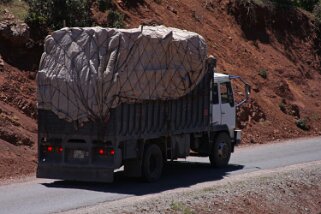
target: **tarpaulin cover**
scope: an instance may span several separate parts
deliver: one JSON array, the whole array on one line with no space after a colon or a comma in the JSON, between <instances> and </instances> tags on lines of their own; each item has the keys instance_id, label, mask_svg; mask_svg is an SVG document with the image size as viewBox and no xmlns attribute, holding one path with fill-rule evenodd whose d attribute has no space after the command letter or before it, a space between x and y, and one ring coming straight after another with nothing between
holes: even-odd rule
<instances>
[{"instance_id":1,"label":"tarpaulin cover","mask_svg":"<svg viewBox=\"0 0 321 214\"><path fill-rule=\"evenodd\" d=\"M161 26L151 27L146 26L132 29L117 29L96 27L84 28L64 28L54 32L45 39L45 45L37 78L38 86L38 108L54 111L61 119L69 121L85 121L99 119L103 120L109 117L110 110L123 103L141 102L145 100L161 100L176 99L190 92L198 83L204 75L206 71L207 46L203 38L199 34L178 29Z\"/></svg>"}]
</instances>

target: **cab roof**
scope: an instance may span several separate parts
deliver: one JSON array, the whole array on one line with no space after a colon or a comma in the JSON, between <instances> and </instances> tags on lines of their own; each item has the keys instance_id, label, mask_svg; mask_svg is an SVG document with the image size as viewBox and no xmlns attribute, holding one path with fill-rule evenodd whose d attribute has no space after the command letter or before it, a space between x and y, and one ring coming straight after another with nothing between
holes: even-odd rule
<instances>
[{"instance_id":1,"label":"cab roof","mask_svg":"<svg viewBox=\"0 0 321 214\"><path fill-rule=\"evenodd\" d=\"M230 76L226 74L218 73L214 73L214 81L215 83L228 82L230 81Z\"/></svg>"}]
</instances>

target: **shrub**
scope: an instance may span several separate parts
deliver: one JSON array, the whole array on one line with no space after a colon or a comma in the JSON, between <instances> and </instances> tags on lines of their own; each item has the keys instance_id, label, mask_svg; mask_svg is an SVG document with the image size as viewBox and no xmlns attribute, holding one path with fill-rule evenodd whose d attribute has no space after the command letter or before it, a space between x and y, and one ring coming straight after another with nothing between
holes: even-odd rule
<instances>
[{"instance_id":1,"label":"shrub","mask_svg":"<svg viewBox=\"0 0 321 214\"><path fill-rule=\"evenodd\" d=\"M296 123L295 121L297 127L301 129L306 131L310 130L310 126L307 124L307 120L305 119L298 119L297 121L296 119Z\"/></svg>"},{"instance_id":2,"label":"shrub","mask_svg":"<svg viewBox=\"0 0 321 214\"><path fill-rule=\"evenodd\" d=\"M279 104L279 107L281 111L285 113L286 111L286 105L282 100Z\"/></svg>"},{"instance_id":3,"label":"shrub","mask_svg":"<svg viewBox=\"0 0 321 214\"><path fill-rule=\"evenodd\" d=\"M128 7L136 7L140 4L144 4L144 0L123 0L123 3Z\"/></svg>"},{"instance_id":4,"label":"shrub","mask_svg":"<svg viewBox=\"0 0 321 214\"><path fill-rule=\"evenodd\" d=\"M308 11L313 11L313 10L315 6L318 2L320 0L295 0L294 2L295 6L301 7L302 8Z\"/></svg>"},{"instance_id":5,"label":"shrub","mask_svg":"<svg viewBox=\"0 0 321 214\"><path fill-rule=\"evenodd\" d=\"M107 1L105 0L99 0L98 3L98 7L101 12L105 12L107 9Z\"/></svg>"},{"instance_id":6,"label":"shrub","mask_svg":"<svg viewBox=\"0 0 321 214\"><path fill-rule=\"evenodd\" d=\"M259 74L262 78L267 79L267 74L268 76L267 72L267 69L260 69Z\"/></svg>"},{"instance_id":7,"label":"shrub","mask_svg":"<svg viewBox=\"0 0 321 214\"><path fill-rule=\"evenodd\" d=\"M314 8L313 13L315 15L316 19L319 23L320 25L321 23L321 0L320 0L318 4L316 4Z\"/></svg>"},{"instance_id":8,"label":"shrub","mask_svg":"<svg viewBox=\"0 0 321 214\"><path fill-rule=\"evenodd\" d=\"M107 23L108 27L117 28L121 28L125 27L124 19L124 15L116 11L112 10L111 9L108 13L107 19Z\"/></svg>"},{"instance_id":9,"label":"shrub","mask_svg":"<svg viewBox=\"0 0 321 214\"><path fill-rule=\"evenodd\" d=\"M320 0L270 0L273 2L279 5L284 6L294 6L302 8L308 11L313 11L313 10L315 6L319 1Z\"/></svg>"},{"instance_id":10,"label":"shrub","mask_svg":"<svg viewBox=\"0 0 321 214\"><path fill-rule=\"evenodd\" d=\"M49 29L54 30L64 27L64 25L71 27L75 26L79 26L79 27L91 25L90 10L90 0L46 0L42 1L34 0L28 0L29 6L29 10L28 15L25 21L31 28L31 32L38 32L40 27L40 33L42 37L47 33Z\"/></svg>"}]
</instances>

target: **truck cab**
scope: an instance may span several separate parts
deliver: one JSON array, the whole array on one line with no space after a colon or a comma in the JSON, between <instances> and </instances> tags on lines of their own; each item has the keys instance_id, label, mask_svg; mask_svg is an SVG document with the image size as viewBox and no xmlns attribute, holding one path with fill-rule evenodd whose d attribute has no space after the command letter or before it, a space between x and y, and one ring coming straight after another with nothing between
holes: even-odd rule
<instances>
[{"instance_id":1,"label":"truck cab","mask_svg":"<svg viewBox=\"0 0 321 214\"><path fill-rule=\"evenodd\" d=\"M212 87L212 112L211 123L214 125L219 125L226 124L229 128L230 135L233 135L233 132L235 128L236 120L236 108L233 94L233 90L229 75L219 73L215 73L214 76L214 81Z\"/></svg>"}]
</instances>

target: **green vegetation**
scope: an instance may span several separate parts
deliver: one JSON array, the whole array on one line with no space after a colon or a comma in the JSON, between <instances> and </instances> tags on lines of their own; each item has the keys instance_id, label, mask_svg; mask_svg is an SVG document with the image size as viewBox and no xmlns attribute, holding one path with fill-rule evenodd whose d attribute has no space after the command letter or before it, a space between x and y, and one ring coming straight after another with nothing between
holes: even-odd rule
<instances>
[{"instance_id":1,"label":"green vegetation","mask_svg":"<svg viewBox=\"0 0 321 214\"><path fill-rule=\"evenodd\" d=\"M116 11L112 10L111 9L108 13L107 19L108 27L117 28L121 28L125 27L124 19L124 15Z\"/></svg>"},{"instance_id":2,"label":"green vegetation","mask_svg":"<svg viewBox=\"0 0 321 214\"><path fill-rule=\"evenodd\" d=\"M279 107L281 111L285 113L286 111L286 105L284 101L282 101L279 103Z\"/></svg>"},{"instance_id":3,"label":"green vegetation","mask_svg":"<svg viewBox=\"0 0 321 214\"><path fill-rule=\"evenodd\" d=\"M271 2L281 7L297 7L301 8L310 12L313 12L316 17L321 21L321 0L242 0L242 3L247 5L251 3L253 3L259 5L266 5Z\"/></svg>"},{"instance_id":4,"label":"green vegetation","mask_svg":"<svg viewBox=\"0 0 321 214\"><path fill-rule=\"evenodd\" d=\"M310 127L307 123L307 119L298 119L297 121L296 119L296 123L295 121L297 127L301 129L306 131L310 130Z\"/></svg>"},{"instance_id":5,"label":"green vegetation","mask_svg":"<svg viewBox=\"0 0 321 214\"><path fill-rule=\"evenodd\" d=\"M128 7L135 7L140 4L143 4L144 2L144 0L123 0L123 3Z\"/></svg>"},{"instance_id":6,"label":"green vegetation","mask_svg":"<svg viewBox=\"0 0 321 214\"><path fill-rule=\"evenodd\" d=\"M315 5L313 12L315 16L317 21L320 23L321 23L321 0L318 2L319 3Z\"/></svg>"},{"instance_id":7,"label":"green vegetation","mask_svg":"<svg viewBox=\"0 0 321 214\"><path fill-rule=\"evenodd\" d=\"M172 202L170 206L170 208L176 212L182 213L185 214L191 214L193 213L190 208L186 207L183 203L179 202Z\"/></svg>"},{"instance_id":8,"label":"green vegetation","mask_svg":"<svg viewBox=\"0 0 321 214\"><path fill-rule=\"evenodd\" d=\"M98 0L98 5L99 9L101 12L105 12L107 9L107 1L105 0Z\"/></svg>"},{"instance_id":9,"label":"green vegetation","mask_svg":"<svg viewBox=\"0 0 321 214\"><path fill-rule=\"evenodd\" d=\"M266 73L268 73L267 69L260 69L259 74L263 79L267 79L268 74Z\"/></svg>"},{"instance_id":10,"label":"green vegetation","mask_svg":"<svg viewBox=\"0 0 321 214\"><path fill-rule=\"evenodd\" d=\"M90 4L90 0L47 0L43 1L33 0L28 0L29 6L29 10L28 15L25 20L32 30L32 32L37 32L37 35L33 35L37 38L43 38L47 34L49 30L56 30L61 28L65 26L71 27L76 26L82 27L83 26L91 26Z\"/></svg>"},{"instance_id":11,"label":"green vegetation","mask_svg":"<svg viewBox=\"0 0 321 214\"><path fill-rule=\"evenodd\" d=\"M5 9L7 10L14 15L17 19L24 20L27 16L29 7L27 3L25 1L17 0L0 0L0 12L2 13Z\"/></svg>"},{"instance_id":12,"label":"green vegetation","mask_svg":"<svg viewBox=\"0 0 321 214\"><path fill-rule=\"evenodd\" d=\"M49 0L43 1L33 0L29 0L30 7L29 12L27 19L26 19L28 23L38 22L40 19L42 25L42 21L46 23L48 27L55 30L65 26L86 26L91 24L90 11L90 4L88 0Z\"/></svg>"},{"instance_id":13,"label":"green vegetation","mask_svg":"<svg viewBox=\"0 0 321 214\"><path fill-rule=\"evenodd\" d=\"M280 5L289 6L293 6L302 8L308 11L313 11L313 10L315 6L319 1L320 0L270 0Z\"/></svg>"},{"instance_id":14,"label":"green vegetation","mask_svg":"<svg viewBox=\"0 0 321 214\"><path fill-rule=\"evenodd\" d=\"M29 4L29 9L28 14L25 20L28 25L30 26L33 38L42 40L49 32L53 30L57 30L63 27L80 27L91 26L94 24L92 20L90 8L91 8L93 1L91 0L46 0L42 1L34 0L27 0ZM124 15L122 13L118 12L112 0L97 0L98 5L98 9L103 12L108 11L106 19L107 19L107 27L121 28L125 27L124 19Z\"/></svg>"}]
</instances>

